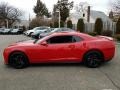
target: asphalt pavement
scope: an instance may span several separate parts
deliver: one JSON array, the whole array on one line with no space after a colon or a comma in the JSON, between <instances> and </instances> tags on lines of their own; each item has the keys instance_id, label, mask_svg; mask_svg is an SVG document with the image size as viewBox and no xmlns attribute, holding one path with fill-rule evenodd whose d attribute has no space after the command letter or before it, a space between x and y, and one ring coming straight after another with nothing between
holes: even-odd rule
<instances>
[{"instance_id":1,"label":"asphalt pavement","mask_svg":"<svg viewBox=\"0 0 120 90\"><path fill-rule=\"evenodd\" d=\"M116 52L115 56L112 61L109 62L102 65L101 67L93 69L94 68L88 68L81 64L49 64L31 65L30 67L23 69L14 69L5 65L4 66L3 59L3 55L2 55L4 48L8 46L10 44L14 43L18 41L26 40L31 39L23 35L0 35L0 90L120 90L120 44L116 45Z\"/></svg>"}]
</instances>

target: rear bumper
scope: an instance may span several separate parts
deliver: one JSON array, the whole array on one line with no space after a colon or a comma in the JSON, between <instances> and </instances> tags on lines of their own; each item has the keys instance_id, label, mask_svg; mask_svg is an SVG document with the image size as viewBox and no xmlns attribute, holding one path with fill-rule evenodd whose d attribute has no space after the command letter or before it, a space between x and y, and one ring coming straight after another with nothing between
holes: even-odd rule
<instances>
[{"instance_id":1,"label":"rear bumper","mask_svg":"<svg viewBox=\"0 0 120 90\"><path fill-rule=\"evenodd\" d=\"M104 62L108 62L112 60L114 57L114 56L106 60L104 60Z\"/></svg>"},{"instance_id":2,"label":"rear bumper","mask_svg":"<svg viewBox=\"0 0 120 90\"><path fill-rule=\"evenodd\" d=\"M104 57L105 61L104 59L105 62L110 61L114 58L115 54L115 48L112 48L105 50L104 55L105 55Z\"/></svg>"}]
</instances>

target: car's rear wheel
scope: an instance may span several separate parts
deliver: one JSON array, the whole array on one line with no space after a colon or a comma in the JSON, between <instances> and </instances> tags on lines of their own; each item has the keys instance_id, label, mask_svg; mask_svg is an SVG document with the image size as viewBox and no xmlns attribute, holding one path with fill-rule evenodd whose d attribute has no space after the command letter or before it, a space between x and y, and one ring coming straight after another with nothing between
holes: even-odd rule
<instances>
[{"instance_id":1,"label":"car's rear wheel","mask_svg":"<svg viewBox=\"0 0 120 90\"><path fill-rule=\"evenodd\" d=\"M15 52L11 54L9 58L9 65L13 67L13 68L20 69L27 67L29 65L27 56L23 53L21 52Z\"/></svg>"},{"instance_id":2,"label":"car's rear wheel","mask_svg":"<svg viewBox=\"0 0 120 90\"><path fill-rule=\"evenodd\" d=\"M84 59L84 63L87 67L94 68L99 67L101 64L103 60L103 56L100 52L96 51L90 51L92 52L88 52L85 56Z\"/></svg>"}]
</instances>

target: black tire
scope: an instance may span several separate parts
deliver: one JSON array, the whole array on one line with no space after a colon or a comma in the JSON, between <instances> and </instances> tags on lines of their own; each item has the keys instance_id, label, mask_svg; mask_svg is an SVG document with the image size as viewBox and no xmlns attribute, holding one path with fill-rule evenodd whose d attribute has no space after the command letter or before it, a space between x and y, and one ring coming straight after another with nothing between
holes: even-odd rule
<instances>
[{"instance_id":1,"label":"black tire","mask_svg":"<svg viewBox=\"0 0 120 90\"><path fill-rule=\"evenodd\" d=\"M86 54L85 55L84 60L84 64L88 67L92 68L96 68L100 66L103 60L103 56L100 52L96 51L91 51Z\"/></svg>"},{"instance_id":2,"label":"black tire","mask_svg":"<svg viewBox=\"0 0 120 90\"><path fill-rule=\"evenodd\" d=\"M31 38L31 36L33 32L32 32L27 36L30 36Z\"/></svg>"},{"instance_id":3,"label":"black tire","mask_svg":"<svg viewBox=\"0 0 120 90\"><path fill-rule=\"evenodd\" d=\"M27 67L29 64L27 56L23 53L21 52L15 52L11 54L9 58L9 65L13 67L13 68L20 69Z\"/></svg>"}]
</instances>

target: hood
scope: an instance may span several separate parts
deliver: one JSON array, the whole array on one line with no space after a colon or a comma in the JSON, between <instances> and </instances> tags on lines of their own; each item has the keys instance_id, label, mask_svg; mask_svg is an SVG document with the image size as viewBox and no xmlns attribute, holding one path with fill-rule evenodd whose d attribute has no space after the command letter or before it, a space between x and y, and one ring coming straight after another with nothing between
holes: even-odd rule
<instances>
[{"instance_id":1,"label":"hood","mask_svg":"<svg viewBox=\"0 0 120 90\"><path fill-rule=\"evenodd\" d=\"M35 30L29 30L26 32L31 32Z\"/></svg>"},{"instance_id":2,"label":"hood","mask_svg":"<svg viewBox=\"0 0 120 90\"><path fill-rule=\"evenodd\" d=\"M30 40L26 41L19 41L10 45L9 44L9 48L11 46L26 46L33 45L34 44L34 40Z\"/></svg>"},{"instance_id":3,"label":"hood","mask_svg":"<svg viewBox=\"0 0 120 90\"><path fill-rule=\"evenodd\" d=\"M2 32L10 32L6 30L5 30Z\"/></svg>"}]
</instances>

